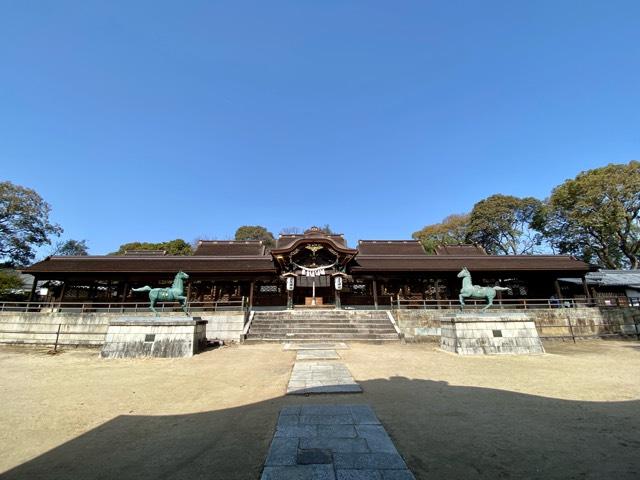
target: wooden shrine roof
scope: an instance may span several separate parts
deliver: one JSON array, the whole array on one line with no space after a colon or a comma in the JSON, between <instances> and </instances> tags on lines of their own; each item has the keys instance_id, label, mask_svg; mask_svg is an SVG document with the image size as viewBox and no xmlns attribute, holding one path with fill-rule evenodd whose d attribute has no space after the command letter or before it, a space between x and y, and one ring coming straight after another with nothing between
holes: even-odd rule
<instances>
[{"instance_id":1,"label":"wooden shrine roof","mask_svg":"<svg viewBox=\"0 0 640 480\"><path fill-rule=\"evenodd\" d=\"M486 251L481 246L472 244L463 244L459 245L440 245L435 248L435 255L461 255L466 256L487 255Z\"/></svg>"},{"instance_id":2,"label":"wooden shrine roof","mask_svg":"<svg viewBox=\"0 0 640 480\"><path fill-rule=\"evenodd\" d=\"M285 249L293 245L297 241L303 239L330 239L336 244L345 248L347 247L346 240L342 234L333 234L329 235L321 234L316 235L302 234L284 234L279 237L276 241L275 249Z\"/></svg>"},{"instance_id":3,"label":"wooden shrine roof","mask_svg":"<svg viewBox=\"0 0 640 480\"><path fill-rule=\"evenodd\" d=\"M180 270L190 273L276 273L276 269L270 256L265 255L255 256L225 256L221 257L211 256L167 256L152 257L106 256L52 256L27 268L23 272L32 274L79 273L174 273Z\"/></svg>"},{"instance_id":4,"label":"wooden shrine roof","mask_svg":"<svg viewBox=\"0 0 640 480\"><path fill-rule=\"evenodd\" d=\"M378 255L367 255L359 254L354 262L358 263L350 268L353 273L364 272L415 272L458 271L466 266L471 272L476 271L563 271L586 272L592 269L589 264L566 255L523 255L511 256L477 255Z\"/></svg>"},{"instance_id":5,"label":"wooden shrine roof","mask_svg":"<svg viewBox=\"0 0 640 480\"><path fill-rule=\"evenodd\" d=\"M359 255L382 255L386 256L391 255L414 255L427 256L420 242L416 240L359 240L358 245Z\"/></svg>"},{"instance_id":6,"label":"wooden shrine roof","mask_svg":"<svg viewBox=\"0 0 640 480\"><path fill-rule=\"evenodd\" d=\"M198 256L202 255L223 257L221 256L250 256L265 255L266 248L262 241L229 241L207 240L200 240L193 254Z\"/></svg>"}]
</instances>

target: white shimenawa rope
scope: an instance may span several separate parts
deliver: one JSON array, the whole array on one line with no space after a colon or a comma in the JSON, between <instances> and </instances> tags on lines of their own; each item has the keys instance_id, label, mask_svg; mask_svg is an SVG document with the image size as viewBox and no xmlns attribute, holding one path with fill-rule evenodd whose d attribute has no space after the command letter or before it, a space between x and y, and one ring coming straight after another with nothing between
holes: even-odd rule
<instances>
[{"instance_id":1,"label":"white shimenawa rope","mask_svg":"<svg viewBox=\"0 0 640 480\"><path fill-rule=\"evenodd\" d=\"M296 267L301 269L303 273L306 277L317 277L322 276L326 274L326 270L334 266L337 262L330 265L313 268L309 268L299 265L294 262L292 262Z\"/></svg>"}]
</instances>

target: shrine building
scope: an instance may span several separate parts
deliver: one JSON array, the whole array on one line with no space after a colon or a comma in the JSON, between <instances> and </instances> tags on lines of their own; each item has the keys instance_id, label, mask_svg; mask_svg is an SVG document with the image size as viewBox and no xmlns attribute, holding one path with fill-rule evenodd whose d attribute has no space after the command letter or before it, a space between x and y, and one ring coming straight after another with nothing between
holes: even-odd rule
<instances>
[{"instance_id":1,"label":"shrine building","mask_svg":"<svg viewBox=\"0 0 640 480\"><path fill-rule=\"evenodd\" d=\"M570 255L489 255L477 245L441 246L432 254L427 254L420 242L413 240L360 240L355 247L349 247L342 234L326 234L314 227L301 234L281 235L271 250L260 241L200 241L192 256L173 256L161 251L129 251L122 255L88 256L51 256L23 271L36 277L31 300L39 293L46 293L39 300L54 302L145 302L145 295L131 290L148 284L155 287L170 285L175 273L182 270L190 276L185 290L191 305L221 304L238 302L250 309L323 308L367 309L388 308L391 304L443 308L457 306L460 281L456 274L465 266L472 274L475 285L508 287L496 298L496 303L512 304L570 298L578 301L591 299L584 276L594 268ZM558 282L560 278L575 278L574 283ZM37 282L48 287L36 292Z\"/></svg>"}]
</instances>

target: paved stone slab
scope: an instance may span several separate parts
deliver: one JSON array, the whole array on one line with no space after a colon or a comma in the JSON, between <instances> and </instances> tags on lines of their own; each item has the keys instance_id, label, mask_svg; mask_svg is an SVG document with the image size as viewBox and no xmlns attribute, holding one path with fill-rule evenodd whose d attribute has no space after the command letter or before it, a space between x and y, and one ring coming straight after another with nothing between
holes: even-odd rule
<instances>
[{"instance_id":1,"label":"paved stone slab","mask_svg":"<svg viewBox=\"0 0 640 480\"><path fill-rule=\"evenodd\" d=\"M356 383L348 369L343 363L325 362L316 362L307 361L303 362L295 362L287 389L287 394L333 393L358 393L362 391L361 387Z\"/></svg>"},{"instance_id":2,"label":"paved stone slab","mask_svg":"<svg viewBox=\"0 0 640 480\"><path fill-rule=\"evenodd\" d=\"M336 350L298 350L297 352L296 361L307 360L333 360L341 358Z\"/></svg>"},{"instance_id":3,"label":"paved stone slab","mask_svg":"<svg viewBox=\"0 0 640 480\"><path fill-rule=\"evenodd\" d=\"M276 429L260 480L289 480L306 479L329 480L415 480L387 433L370 407L364 404L344 405L323 405L288 406L281 409Z\"/></svg>"},{"instance_id":4,"label":"paved stone slab","mask_svg":"<svg viewBox=\"0 0 640 480\"><path fill-rule=\"evenodd\" d=\"M340 350L349 349L348 345L343 342L338 342L334 343L285 343L282 350Z\"/></svg>"}]
</instances>

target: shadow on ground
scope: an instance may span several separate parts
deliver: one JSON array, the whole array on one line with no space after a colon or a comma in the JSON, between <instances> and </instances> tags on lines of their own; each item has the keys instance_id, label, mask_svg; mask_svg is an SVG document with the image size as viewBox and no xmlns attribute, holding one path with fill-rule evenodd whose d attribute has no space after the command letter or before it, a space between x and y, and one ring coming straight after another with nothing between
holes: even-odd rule
<instances>
[{"instance_id":1,"label":"shadow on ground","mask_svg":"<svg viewBox=\"0 0 640 480\"><path fill-rule=\"evenodd\" d=\"M640 420L640 401L616 402L586 402L561 400L492 389L452 386L447 383L395 377L361 382L365 394L300 397L283 397L238 408L175 416L120 416L1 475L1 479L223 479L258 479L276 423L278 410L284 405L320 403L368 403L373 407L413 472L418 479L497 478L599 478L631 479L640 477Z\"/></svg>"}]
</instances>

